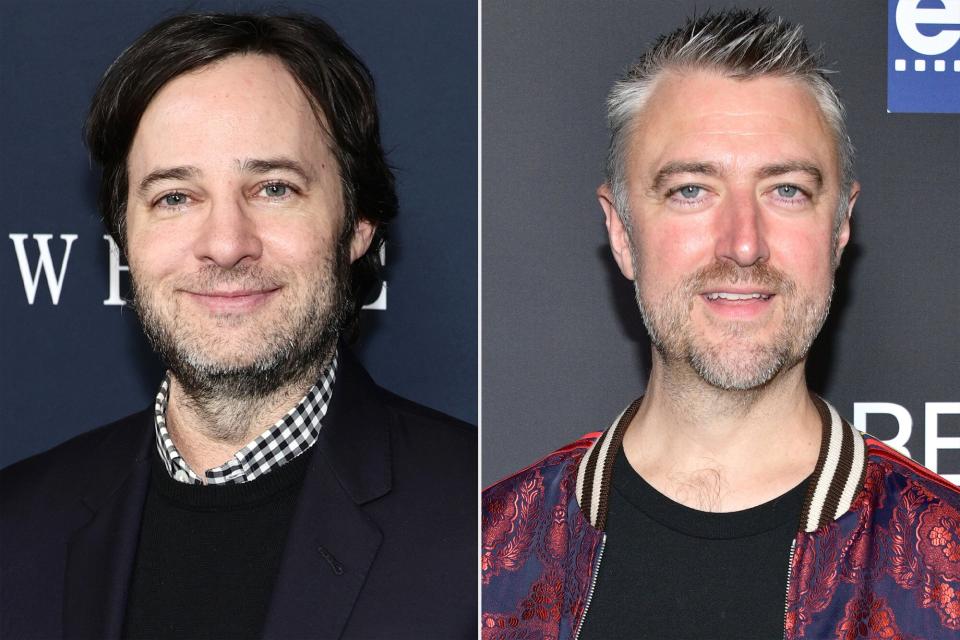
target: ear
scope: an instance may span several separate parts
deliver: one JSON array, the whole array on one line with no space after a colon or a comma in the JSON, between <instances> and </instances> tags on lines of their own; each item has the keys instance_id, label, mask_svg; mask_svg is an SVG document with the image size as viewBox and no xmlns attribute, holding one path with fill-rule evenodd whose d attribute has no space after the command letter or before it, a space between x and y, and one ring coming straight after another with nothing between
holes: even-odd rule
<instances>
[{"instance_id":1,"label":"ear","mask_svg":"<svg viewBox=\"0 0 960 640\"><path fill-rule=\"evenodd\" d=\"M364 255L370 246L376 225L368 220L360 218L356 223L350 245L350 262L353 263L360 257Z\"/></svg>"},{"instance_id":2,"label":"ear","mask_svg":"<svg viewBox=\"0 0 960 640\"><path fill-rule=\"evenodd\" d=\"M838 263L845 247L848 243L850 235L852 214L855 204L860 192L860 187L859 183L855 181L851 187L849 202L838 232L837 240L836 253L834 260Z\"/></svg>"},{"instance_id":3,"label":"ear","mask_svg":"<svg viewBox=\"0 0 960 640\"><path fill-rule=\"evenodd\" d=\"M612 254L622 273L629 280L635 280L634 268L630 246L629 234L622 221L616 209L612 192L608 184L604 183L597 190L598 199L603 211Z\"/></svg>"}]
</instances>

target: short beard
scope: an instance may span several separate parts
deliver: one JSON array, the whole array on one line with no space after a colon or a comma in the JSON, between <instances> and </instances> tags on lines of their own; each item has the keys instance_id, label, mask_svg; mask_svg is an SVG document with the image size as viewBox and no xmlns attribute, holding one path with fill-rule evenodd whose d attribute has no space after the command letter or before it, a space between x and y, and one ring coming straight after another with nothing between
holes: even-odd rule
<instances>
[{"instance_id":1,"label":"short beard","mask_svg":"<svg viewBox=\"0 0 960 640\"><path fill-rule=\"evenodd\" d=\"M652 343L666 364L686 363L703 381L718 389L728 391L743 391L761 388L775 378L781 371L790 369L804 359L827 317L833 292L833 278L826 295L797 298L797 285L778 270L764 263L758 263L750 267L741 267L727 261L718 260L689 277L660 300L652 301L644 298L637 278L635 285L636 300ZM695 334L690 322L697 296L711 285L747 283L761 285L775 292L783 303L784 323L768 343L746 345L731 354L722 344L710 344L701 336ZM749 328L731 323L722 332L724 341L734 341L748 335ZM635 273L639 275L639 260L631 246Z\"/></svg>"},{"instance_id":2,"label":"short beard","mask_svg":"<svg viewBox=\"0 0 960 640\"><path fill-rule=\"evenodd\" d=\"M310 277L316 284L311 297L288 311L287 317L294 319L293 325L268 328L251 343L264 346L262 353L251 362L242 365L212 360L203 353L200 336L174 332L178 319L165 317L132 276L133 301L145 334L158 355L175 378L192 406L205 414L217 407L224 407L224 402L239 401L246 406L261 404L273 394L296 383L310 383L317 379L332 357L340 329L353 310L349 289L349 263L346 246L341 239L323 271ZM207 266L190 281L207 289L228 283L241 283L252 288L269 288L273 283L269 275L257 266L242 265L228 270Z\"/></svg>"}]
</instances>

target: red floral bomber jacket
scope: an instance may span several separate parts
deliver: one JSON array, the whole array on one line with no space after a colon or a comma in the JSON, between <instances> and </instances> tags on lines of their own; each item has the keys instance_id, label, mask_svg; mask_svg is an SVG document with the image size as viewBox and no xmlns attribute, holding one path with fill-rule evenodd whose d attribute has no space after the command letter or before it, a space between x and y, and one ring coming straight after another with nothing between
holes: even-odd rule
<instances>
[{"instance_id":1,"label":"red floral bomber jacket","mask_svg":"<svg viewBox=\"0 0 960 640\"><path fill-rule=\"evenodd\" d=\"M960 638L960 489L845 422L829 404L815 397L824 427L818 461L804 501L801 518L785 572L784 639L833 638L933 639ZM484 491L482 514L482 631L484 639L564 640L577 637L589 607L606 539L604 528L612 468L626 428L641 403L638 399L604 432L591 433Z\"/></svg>"}]
</instances>

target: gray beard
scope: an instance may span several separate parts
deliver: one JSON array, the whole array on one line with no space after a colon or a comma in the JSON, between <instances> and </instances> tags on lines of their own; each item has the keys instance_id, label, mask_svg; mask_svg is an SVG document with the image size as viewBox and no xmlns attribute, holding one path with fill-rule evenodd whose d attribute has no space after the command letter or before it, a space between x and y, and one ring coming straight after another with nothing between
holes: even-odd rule
<instances>
[{"instance_id":1,"label":"gray beard","mask_svg":"<svg viewBox=\"0 0 960 640\"><path fill-rule=\"evenodd\" d=\"M718 389L728 391L745 391L761 388L775 378L781 371L791 368L804 359L827 317L833 290L833 281L825 297L809 296L798 298L796 284L779 271L764 264L746 268L718 261L694 274L661 300L652 302L642 297L638 279L635 283L636 300L652 343L668 367L682 364L693 370L699 378ZM785 317L783 325L770 342L753 346L746 352L740 352L730 358L722 345L707 344L700 336L695 335L689 321L696 295L706 283L727 283L746 282L771 286L783 300ZM732 323L726 332L725 339L736 340L744 333ZM639 264L634 254L635 274Z\"/></svg>"},{"instance_id":2,"label":"gray beard","mask_svg":"<svg viewBox=\"0 0 960 640\"><path fill-rule=\"evenodd\" d=\"M165 320L131 273L134 307L138 314L145 334L155 351L176 379L190 403L195 408L220 406L238 401L247 406L263 404L271 395L297 384L308 385L317 379L332 357L340 330L353 307L349 292L349 264L342 241L338 242L336 251L323 273L318 275L312 298L293 315L300 317L287 330L265 331L256 341L270 346L253 361L244 365L234 365L207 360L198 347L188 348L172 329L175 322ZM238 267L227 271L215 267L199 276L210 282L255 281L261 277L255 268Z\"/></svg>"}]
</instances>

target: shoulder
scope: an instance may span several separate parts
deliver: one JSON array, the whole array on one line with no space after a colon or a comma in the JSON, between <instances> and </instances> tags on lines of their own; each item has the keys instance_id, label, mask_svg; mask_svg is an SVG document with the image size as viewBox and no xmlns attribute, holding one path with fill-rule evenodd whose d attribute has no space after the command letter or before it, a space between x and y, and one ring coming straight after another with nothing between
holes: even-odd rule
<instances>
[{"instance_id":1,"label":"shoulder","mask_svg":"<svg viewBox=\"0 0 960 640\"><path fill-rule=\"evenodd\" d=\"M377 384L349 348L341 345L338 355L339 361L336 381L328 413L330 425L339 433L334 437L339 440L373 439L380 438L378 424L382 423L389 430L391 441L398 447L408 446L417 449L429 448L460 456L469 455L476 459L478 444L478 429L470 424L395 394ZM323 429L331 436L328 426Z\"/></svg>"},{"instance_id":2,"label":"shoulder","mask_svg":"<svg viewBox=\"0 0 960 640\"><path fill-rule=\"evenodd\" d=\"M960 508L960 487L954 484L868 434L865 438L867 454L867 484L870 484L870 474L881 475L885 478L887 487L910 488L920 491L919 493L931 500L942 501L956 508Z\"/></svg>"},{"instance_id":3,"label":"shoulder","mask_svg":"<svg viewBox=\"0 0 960 640\"><path fill-rule=\"evenodd\" d=\"M53 503L70 501L81 493L87 479L102 472L104 468L123 464L138 457L152 433L152 412L143 411L79 435L46 451L17 462L0 471L0 512L7 518L12 510L42 505L49 507Z\"/></svg>"},{"instance_id":4,"label":"shoulder","mask_svg":"<svg viewBox=\"0 0 960 640\"><path fill-rule=\"evenodd\" d=\"M438 488L442 488L447 499L471 502L475 514L477 490L477 472L479 441L479 432L473 425L438 411L378 388L382 406L388 420L389 448L397 488L415 489L434 494L439 502Z\"/></svg>"},{"instance_id":5,"label":"shoulder","mask_svg":"<svg viewBox=\"0 0 960 640\"><path fill-rule=\"evenodd\" d=\"M591 432L568 444L554 451L532 464L484 489L483 494L483 504L484 510L503 499L503 495L511 495L526 487L536 486L541 487L574 477L578 466L582 458L604 432Z\"/></svg>"},{"instance_id":6,"label":"shoulder","mask_svg":"<svg viewBox=\"0 0 960 640\"><path fill-rule=\"evenodd\" d=\"M581 461L602 434L591 433L555 451L529 466L487 488L483 493L481 516L481 571L483 590L484 625L517 625L516 620L526 618L524 600L537 592L551 575L565 576L570 597L576 599L585 592L585 580L591 573L574 567L589 567L602 534L591 526L576 502L577 472Z\"/></svg>"},{"instance_id":7,"label":"shoulder","mask_svg":"<svg viewBox=\"0 0 960 640\"><path fill-rule=\"evenodd\" d=\"M471 449L476 454L478 438L478 431L476 427L464 421L404 398L379 387L381 398L385 407L394 417L395 427L408 437L430 441L435 445L442 445L462 450Z\"/></svg>"}]
</instances>

